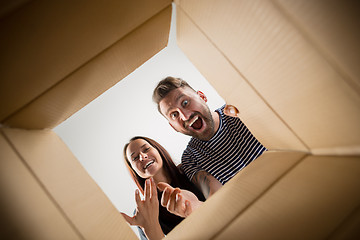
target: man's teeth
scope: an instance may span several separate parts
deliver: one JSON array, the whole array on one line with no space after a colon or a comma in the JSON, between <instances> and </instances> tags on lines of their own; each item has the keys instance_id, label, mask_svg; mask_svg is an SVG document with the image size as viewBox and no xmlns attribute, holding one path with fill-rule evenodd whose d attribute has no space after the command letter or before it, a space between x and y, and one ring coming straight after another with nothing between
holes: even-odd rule
<instances>
[{"instance_id":1,"label":"man's teeth","mask_svg":"<svg viewBox=\"0 0 360 240\"><path fill-rule=\"evenodd\" d=\"M198 116L195 116L192 121L191 121L189 125L190 127L198 120Z\"/></svg>"},{"instance_id":2,"label":"man's teeth","mask_svg":"<svg viewBox=\"0 0 360 240\"><path fill-rule=\"evenodd\" d=\"M144 169L146 169L153 163L155 162L153 161L151 161L147 163L144 167Z\"/></svg>"}]
</instances>

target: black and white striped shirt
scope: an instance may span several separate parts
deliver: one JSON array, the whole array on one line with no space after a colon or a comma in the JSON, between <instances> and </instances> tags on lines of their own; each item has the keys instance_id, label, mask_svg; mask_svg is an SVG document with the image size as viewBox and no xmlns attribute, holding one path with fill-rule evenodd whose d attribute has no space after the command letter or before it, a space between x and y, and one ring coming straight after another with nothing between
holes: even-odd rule
<instances>
[{"instance_id":1,"label":"black and white striped shirt","mask_svg":"<svg viewBox=\"0 0 360 240\"><path fill-rule=\"evenodd\" d=\"M208 141L203 141L192 137L182 155L182 167L185 173L190 180L199 171L203 170L211 174L223 184L230 180L233 176L262 154L266 149L252 134L242 121L237 117L226 116L223 111L226 105L216 110L220 116L220 123L219 128L214 136Z\"/></svg>"}]
</instances>

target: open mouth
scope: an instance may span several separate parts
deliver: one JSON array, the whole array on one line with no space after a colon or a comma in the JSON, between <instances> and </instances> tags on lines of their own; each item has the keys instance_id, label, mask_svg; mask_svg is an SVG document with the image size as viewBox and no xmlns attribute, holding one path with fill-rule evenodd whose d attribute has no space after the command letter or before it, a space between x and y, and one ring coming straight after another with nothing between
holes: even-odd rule
<instances>
[{"instance_id":1,"label":"open mouth","mask_svg":"<svg viewBox=\"0 0 360 240\"><path fill-rule=\"evenodd\" d=\"M154 163L154 160L150 161L143 167L144 171L146 169Z\"/></svg>"},{"instance_id":2,"label":"open mouth","mask_svg":"<svg viewBox=\"0 0 360 240\"><path fill-rule=\"evenodd\" d=\"M203 125L203 121L202 121L201 117L197 116L195 116L191 121L189 124L189 128L190 127L196 130L200 130L201 129Z\"/></svg>"}]
</instances>

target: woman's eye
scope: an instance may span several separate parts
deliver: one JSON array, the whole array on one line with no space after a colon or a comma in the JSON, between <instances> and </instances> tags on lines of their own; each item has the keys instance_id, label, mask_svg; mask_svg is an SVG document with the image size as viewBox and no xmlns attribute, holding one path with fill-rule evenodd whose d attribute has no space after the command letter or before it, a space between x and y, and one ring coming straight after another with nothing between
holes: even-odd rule
<instances>
[{"instance_id":1,"label":"woman's eye","mask_svg":"<svg viewBox=\"0 0 360 240\"><path fill-rule=\"evenodd\" d=\"M188 105L188 100L184 100L182 103L183 108L184 107Z\"/></svg>"},{"instance_id":2,"label":"woman's eye","mask_svg":"<svg viewBox=\"0 0 360 240\"><path fill-rule=\"evenodd\" d=\"M144 151L145 153L149 151L150 149L150 147L148 147L144 149Z\"/></svg>"},{"instance_id":3,"label":"woman's eye","mask_svg":"<svg viewBox=\"0 0 360 240\"><path fill-rule=\"evenodd\" d=\"M133 161L137 161L139 158L139 156L137 156L132 159Z\"/></svg>"}]
</instances>

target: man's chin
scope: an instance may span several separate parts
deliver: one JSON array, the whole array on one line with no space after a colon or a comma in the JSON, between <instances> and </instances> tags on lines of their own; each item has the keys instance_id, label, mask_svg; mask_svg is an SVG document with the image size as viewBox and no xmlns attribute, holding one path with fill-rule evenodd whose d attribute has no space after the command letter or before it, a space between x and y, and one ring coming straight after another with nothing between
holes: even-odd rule
<instances>
[{"instance_id":1,"label":"man's chin","mask_svg":"<svg viewBox=\"0 0 360 240\"><path fill-rule=\"evenodd\" d=\"M201 140L203 139L201 139L202 137L202 133L200 132L191 130L191 131L189 130L185 132L182 132L183 134L189 136L197 138Z\"/></svg>"},{"instance_id":2,"label":"man's chin","mask_svg":"<svg viewBox=\"0 0 360 240\"><path fill-rule=\"evenodd\" d=\"M203 141L207 141L211 139L212 138L212 134L207 131L202 131L204 132L193 132L193 134L191 134L191 136Z\"/></svg>"}]
</instances>

